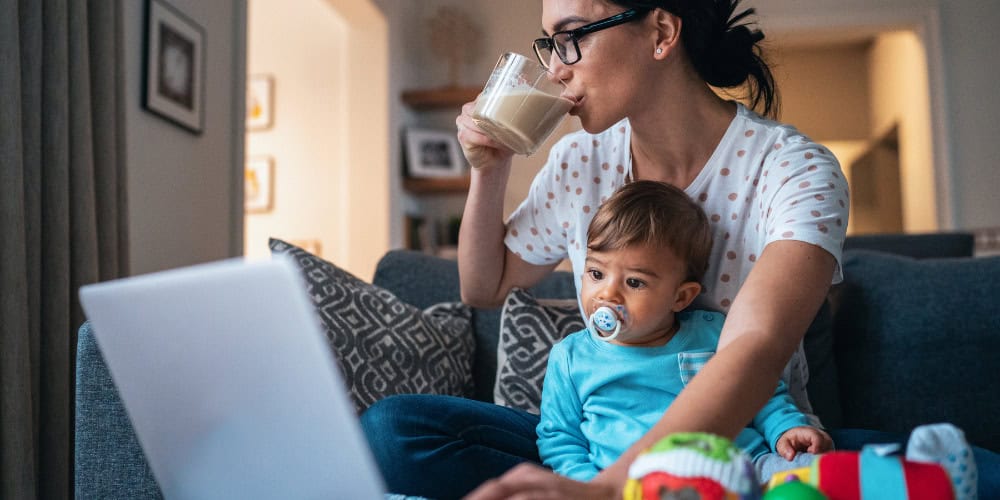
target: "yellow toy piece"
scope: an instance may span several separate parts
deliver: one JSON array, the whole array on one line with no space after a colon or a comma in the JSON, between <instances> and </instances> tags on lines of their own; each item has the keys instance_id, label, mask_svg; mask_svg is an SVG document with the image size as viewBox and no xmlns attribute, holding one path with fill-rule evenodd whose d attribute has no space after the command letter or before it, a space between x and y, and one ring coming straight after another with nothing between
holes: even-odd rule
<instances>
[{"instance_id":1,"label":"yellow toy piece","mask_svg":"<svg viewBox=\"0 0 1000 500\"><path fill-rule=\"evenodd\" d=\"M770 490L787 482L797 480L806 483L815 484L812 480L812 466L807 466L801 468L778 472L772 475L766 486L765 490Z\"/></svg>"}]
</instances>

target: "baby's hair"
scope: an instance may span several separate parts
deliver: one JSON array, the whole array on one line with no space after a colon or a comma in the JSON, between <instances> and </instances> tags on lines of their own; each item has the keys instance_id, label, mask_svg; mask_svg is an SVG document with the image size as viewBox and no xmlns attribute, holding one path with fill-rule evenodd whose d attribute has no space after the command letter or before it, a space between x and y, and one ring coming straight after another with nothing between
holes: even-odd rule
<instances>
[{"instance_id":1,"label":"baby's hair","mask_svg":"<svg viewBox=\"0 0 1000 500\"><path fill-rule=\"evenodd\" d=\"M686 264L686 281L700 282L706 272L712 247L712 233L707 217L699 205L681 190L669 184L653 181L634 181L623 186L610 197L597 211L588 228L588 250L602 252L636 246L650 246L669 249Z\"/></svg>"}]
</instances>

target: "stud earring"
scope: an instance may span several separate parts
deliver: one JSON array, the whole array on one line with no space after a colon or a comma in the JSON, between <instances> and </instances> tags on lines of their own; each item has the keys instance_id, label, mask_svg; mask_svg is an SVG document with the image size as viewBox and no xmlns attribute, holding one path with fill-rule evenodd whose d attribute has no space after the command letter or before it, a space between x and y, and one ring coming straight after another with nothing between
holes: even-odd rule
<instances>
[{"instance_id":1,"label":"stud earring","mask_svg":"<svg viewBox=\"0 0 1000 500\"><path fill-rule=\"evenodd\" d=\"M663 50L662 48L657 48L655 52L657 53L655 54L662 54Z\"/></svg>"}]
</instances>

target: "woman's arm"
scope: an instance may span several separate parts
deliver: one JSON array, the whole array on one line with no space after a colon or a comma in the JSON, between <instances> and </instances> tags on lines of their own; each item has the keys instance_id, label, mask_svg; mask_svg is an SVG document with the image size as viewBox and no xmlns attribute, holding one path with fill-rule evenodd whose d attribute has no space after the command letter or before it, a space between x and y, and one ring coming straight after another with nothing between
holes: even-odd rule
<instances>
[{"instance_id":1,"label":"woman's arm","mask_svg":"<svg viewBox=\"0 0 1000 500\"><path fill-rule=\"evenodd\" d=\"M472 166L471 181L459 234L458 262L462 301L468 304L479 307L495 307L501 305L509 290L515 286L526 288L535 284L554 269L556 265L538 266L527 263L508 250L503 241L506 229L503 222L503 203L511 167L512 153L482 133L471 118L474 102L464 105L462 113L456 120L459 141L466 157Z\"/></svg>"},{"instance_id":2,"label":"woman's arm","mask_svg":"<svg viewBox=\"0 0 1000 500\"><path fill-rule=\"evenodd\" d=\"M782 372L815 316L827 294L836 263L833 256L819 247L799 241L779 241L767 245L733 303L721 335L718 352L688 384L658 423L594 480L622 486L627 478L627 468L639 453L669 433L687 431L709 432L733 438L750 421L773 393Z\"/></svg>"},{"instance_id":3,"label":"woman's arm","mask_svg":"<svg viewBox=\"0 0 1000 500\"><path fill-rule=\"evenodd\" d=\"M543 493L557 497L590 498L619 498L626 479L628 467L639 453L670 433L688 431L710 432L732 438L748 423L771 395L784 368L819 309L828 291L835 267L835 257L819 247L798 241L780 241L769 244L764 250L733 303L723 329L717 353L689 383L655 426L590 483L584 484L559 477L535 466L521 465L500 478L488 482L469 496L478 500L509 497L522 493Z\"/></svg>"}]
</instances>

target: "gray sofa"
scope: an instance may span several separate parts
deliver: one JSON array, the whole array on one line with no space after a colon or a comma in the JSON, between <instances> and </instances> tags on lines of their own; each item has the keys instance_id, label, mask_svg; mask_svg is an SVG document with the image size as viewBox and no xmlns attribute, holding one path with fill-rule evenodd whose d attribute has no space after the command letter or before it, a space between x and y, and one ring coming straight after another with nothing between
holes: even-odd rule
<instances>
[{"instance_id":1,"label":"gray sofa","mask_svg":"<svg viewBox=\"0 0 1000 500\"><path fill-rule=\"evenodd\" d=\"M962 428L974 445L1000 452L1000 387L995 383L1000 352L1000 257L972 258L972 236L967 234L937 234L933 235L892 235L852 238L845 244L844 283L834 287L804 341L810 368L809 395L816 412L829 428L849 427L902 433L921 423L948 421ZM77 364L75 477L77 498L157 498L161 497L88 325L84 323L79 332ZM459 300L457 267L454 262L410 251L389 251L380 262L372 282L421 309L437 303ZM473 310L473 321L477 347L473 365L477 399L492 401L500 310ZM575 296L570 273L560 272L550 276L532 290L539 298L566 298Z\"/></svg>"}]
</instances>

